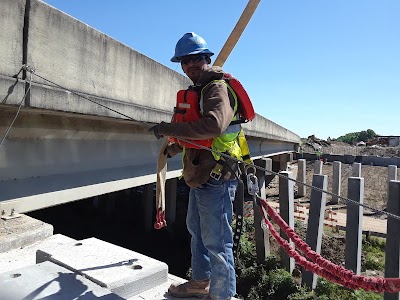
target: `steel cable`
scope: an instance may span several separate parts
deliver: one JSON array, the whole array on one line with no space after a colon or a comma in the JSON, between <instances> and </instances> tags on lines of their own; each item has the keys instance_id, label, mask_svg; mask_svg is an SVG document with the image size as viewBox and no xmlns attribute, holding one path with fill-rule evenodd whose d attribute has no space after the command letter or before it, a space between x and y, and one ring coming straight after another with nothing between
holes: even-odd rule
<instances>
[{"instance_id":1,"label":"steel cable","mask_svg":"<svg viewBox=\"0 0 400 300\"><path fill-rule=\"evenodd\" d=\"M11 129L19 114L23 103L31 88L32 79L33 75L33 71L28 73L30 73L29 85L28 88L25 93L22 99L19 104L17 112L14 118L8 127L0 143L0 148L1 148L5 140ZM23 67L22 67L21 70L25 68Z\"/></svg>"}]
</instances>

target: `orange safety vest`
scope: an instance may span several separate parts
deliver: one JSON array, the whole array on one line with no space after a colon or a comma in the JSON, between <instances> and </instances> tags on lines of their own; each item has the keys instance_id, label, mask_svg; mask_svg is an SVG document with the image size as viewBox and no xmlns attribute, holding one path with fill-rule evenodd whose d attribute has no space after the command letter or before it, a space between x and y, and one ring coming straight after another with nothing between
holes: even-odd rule
<instances>
[{"instance_id":1,"label":"orange safety vest","mask_svg":"<svg viewBox=\"0 0 400 300\"><path fill-rule=\"evenodd\" d=\"M188 90L180 90L177 94L176 107L174 107L174 114L171 123L190 122L199 120L202 116L200 109L200 104L198 92L193 89L192 85ZM237 120L232 120L231 125L243 123L250 121L256 116L250 99L246 91L238 80L226 72L221 79L225 81L229 86L232 92L233 90L234 96L237 100L237 112L234 113L239 115L238 116ZM185 147L198 149L202 148L174 137L170 137L170 142L178 143ZM214 139L206 139L204 140L188 140L204 147L211 147Z\"/></svg>"}]
</instances>

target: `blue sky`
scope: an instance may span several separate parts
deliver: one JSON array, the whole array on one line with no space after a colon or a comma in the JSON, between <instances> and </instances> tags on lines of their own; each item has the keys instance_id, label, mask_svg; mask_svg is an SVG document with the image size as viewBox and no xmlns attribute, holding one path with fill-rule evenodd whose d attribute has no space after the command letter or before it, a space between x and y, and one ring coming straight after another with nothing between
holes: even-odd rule
<instances>
[{"instance_id":1,"label":"blue sky","mask_svg":"<svg viewBox=\"0 0 400 300\"><path fill-rule=\"evenodd\" d=\"M247 90L257 113L303 137L313 134L320 138L336 138L347 133L370 129L381 135L400 135L399 123L400 75L400 0L261 0L257 10L224 66L224 70L238 78ZM216 1L152 0L139 1L125 0L110 1L88 0L46 0L44 1L164 65L181 73L180 66L169 61L173 55L176 42L184 33L193 31L205 38L209 47L217 56L247 4L247 0Z\"/></svg>"}]
</instances>

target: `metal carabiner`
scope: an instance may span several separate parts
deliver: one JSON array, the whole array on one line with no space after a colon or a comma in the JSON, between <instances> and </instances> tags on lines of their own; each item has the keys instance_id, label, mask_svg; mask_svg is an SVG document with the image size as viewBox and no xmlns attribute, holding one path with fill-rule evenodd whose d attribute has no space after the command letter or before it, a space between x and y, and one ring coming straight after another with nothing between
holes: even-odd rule
<instances>
[{"instance_id":1,"label":"metal carabiner","mask_svg":"<svg viewBox=\"0 0 400 300\"><path fill-rule=\"evenodd\" d=\"M254 171L249 173L255 174L256 173L256 169L254 165L248 164L250 165L245 166L245 174L247 175L249 174L248 170L251 169Z\"/></svg>"},{"instance_id":2,"label":"metal carabiner","mask_svg":"<svg viewBox=\"0 0 400 300\"><path fill-rule=\"evenodd\" d=\"M23 70L26 71L30 72L31 74L34 73L35 73L35 69L32 67L26 64L23 64L22 67Z\"/></svg>"},{"instance_id":3,"label":"metal carabiner","mask_svg":"<svg viewBox=\"0 0 400 300\"><path fill-rule=\"evenodd\" d=\"M250 173L248 174L247 175L247 183L248 193L251 195L256 195L259 191L258 180L256 176L254 174Z\"/></svg>"}]
</instances>

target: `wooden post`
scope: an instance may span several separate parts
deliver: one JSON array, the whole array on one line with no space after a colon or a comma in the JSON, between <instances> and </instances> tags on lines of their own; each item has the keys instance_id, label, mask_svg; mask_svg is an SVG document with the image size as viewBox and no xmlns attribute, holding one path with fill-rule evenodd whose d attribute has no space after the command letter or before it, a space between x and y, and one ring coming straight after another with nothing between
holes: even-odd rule
<instances>
[{"instance_id":1,"label":"wooden post","mask_svg":"<svg viewBox=\"0 0 400 300\"><path fill-rule=\"evenodd\" d=\"M354 272L355 274L360 275L361 269L362 235L362 225L363 207L354 203L349 201L347 204L346 227L346 236L345 259L345 268L350 270ZM364 178L356 177L348 177L348 198L357 202L358 203L363 204L364 194Z\"/></svg>"},{"instance_id":2,"label":"wooden post","mask_svg":"<svg viewBox=\"0 0 400 300\"><path fill-rule=\"evenodd\" d=\"M388 175L387 188L388 188L387 192L389 193L389 184L391 180L397 180L397 166L395 165L389 165L388 168Z\"/></svg>"},{"instance_id":3,"label":"wooden post","mask_svg":"<svg viewBox=\"0 0 400 300\"><path fill-rule=\"evenodd\" d=\"M341 195L341 162L337 161L334 161L333 164L333 169L332 188L332 193L333 193L338 196L332 196L330 205L331 204L338 204L339 197L336 197Z\"/></svg>"},{"instance_id":4,"label":"wooden post","mask_svg":"<svg viewBox=\"0 0 400 300\"><path fill-rule=\"evenodd\" d=\"M397 166L395 165L389 165L388 168L388 183L392 180L397 180Z\"/></svg>"},{"instance_id":5,"label":"wooden post","mask_svg":"<svg viewBox=\"0 0 400 300\"><path fill-rule=\"evenodd\" d=\"M264 187L268 186L274 178L276 176L271 173L267 171L272 171L273 167L273 163L272 159L268 158L263 158L264 161L265 159L265 170L266 170L264 178L265 182ZM265 223L262 227L263 231L265 256L266 257L270 256L271 252L270 239L270 233L268 227ZM266 192L264 188L264 194L260 194L265 196L265 200L266 198Z\"/></svg>"},{"instance_id":6,"label":"wooden post","mask_svg":"<svg viewBox=\"0 0 400 300\"><path fill-rule=\"evenodd\" d=\"M257 262L260 263L264 263L266 256L270 254L266 252L264 231L261 226L262 218L261 214L255 203L254 204L254 215L255 237L256 244ZM266 198L266 193L265 189L266 183L266 172L258 169L256 171L256 175L258 179L258 183L260 190L260 194L261 198ZM254 161L254 164L266 170L272 170L272 159L266 159L262 158Z\"/></svg>"},{"instance_id":7,"label":"wooden post","mask_svg":"<svg viewBox=\"0 0 400 300\"><path fill-rule=\"evenodd\" d=\"M352 168L352 177L361 177L361 163L353 163Z\"/></svg>"},{"instance_id":8,"label":"wooden post","mask_svg":"<svg viewBox=\"0 0 400 300\"><path fill-rule=\"evenodd\" d=\"M400 220L388 216L387 223L387 233L385 253L386 253L385 264L385 278L396 278L400 277L400 237L399 232L400 224ZM389 182L389 192L388 197L387 212L395 215L400 216L400 181L393 180ZM384 300L400 300L399 293L390 293L384 292Z\"/></svg>"},{"instance_id":9,"label":"wooden post","mask_svg":"<svg viewBox=\"0 0 400 300\"><path fill-rule=\"evenodd\" d=\"M283 177L279 177L279 208L280 214L283 220L294 230L294 182ZM280 249L281 263L286 270L291 273L295 267L295 263L294 259L289 256L281 247ZM289 178L293 179L293 172L280 172L280 174ZM293 242L285 235L284 231L280 230L280 236L282 237L293 245Z\"/></svg>"},{"instance_id":10,"label":"wooden post","mask_svg":"<svg viewBox=\"0 0 400 300\"><path fill-rule=\"evenodd\" d=\"M324 215L326 203L326 193L323 193L314 189L311 192L310 206L306 237L306 242L315 252L320 253L321 248L322 238L324 219ZM317 276L311 272L304 270L302 278L302 284L306 284L309 288L314 289L317 283ZM327 175L314 174L312 184L315 188L316 187L325 191L327 190Z\"/></svg>"},{"instance_id":11,"label":"wooden post","mask_svg":"<svg viewBox=\"0 0 400 300\"><path fill-rule=\"evenodd\" d=\"M289 159L290 159L288 154L281 154L280 156L279 154L280 169L279 167L280 171L287 171L287 168Z\"/></svg>"},{"instance_id":12,"label":"wooden post","mask_svg":"<svg viewBox=\"0 0 400 300\"><path fill-rule=\"evenodd\" d=\"M293 157L294 157L293 153L291 152L292 153L288 153L287 156L288 162L292 163L294 159Z\"/></svg>"},{"instance_id":13,"label":"wooden post","mask_svg":"<svg viewBox=\"0 0 400 300\"><path fill-rule=\"evenodd\" d=\"M297 181L304 183L306 183L306 160L304 159L299 159L298 162L298 166ZM304 197L306 194L306 186L301 184L298 184L298 196L300 197Z\"/></svg>"},{"instance_id":14,"label":"wooden post","mask_svg":"<svg viewBox=\"0 0 400 300\"><path fill-rule=\"evenodd\" d=\"M317 160L315 161L314 170L314 174L321 175L322 175L322 170L323 162L321 160Z\"/></svg>"}]
</instances>

